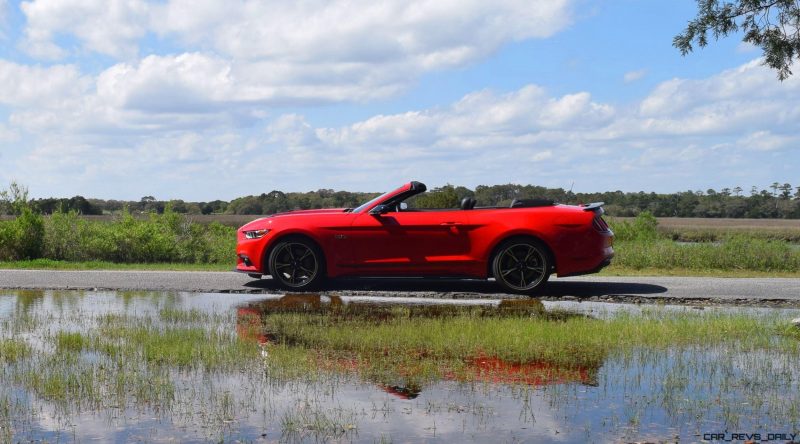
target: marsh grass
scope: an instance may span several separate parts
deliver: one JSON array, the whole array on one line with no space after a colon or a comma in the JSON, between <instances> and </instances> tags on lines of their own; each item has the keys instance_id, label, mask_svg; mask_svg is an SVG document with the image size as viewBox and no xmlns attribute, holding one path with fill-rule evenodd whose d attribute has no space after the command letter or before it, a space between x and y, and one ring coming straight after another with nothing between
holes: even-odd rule
<instances>
[{"instance_id":1,"label":"marsh grass","mask_svg":"<svg viewBox=\"0 0 800 444\"><path fill-rule=\"evenodd\" d=\"M80 352L89 346L89 339L79 332L67 332L59 331L55 337L56 347L59 352Z\"/></svg>"},{"instance_id":2,"label":"marsh grass","mask_svg":"<svg viewBox=\"0 0 800 444\"><path fill-rule=\"evenodd\" d=\"M30 356L31 352L30 346L25 341L17 339L0 339L0 362L10 363L14 363Z\"/></svg>"},{"instance_id":3,"label":"marsh grass","mask_svg":"<svg viewBox=\"0 0 800 444\"><path fill-rule=\"evenodd\" d=\"M169 262L147 263L123 263L93 260L89 261L73 261L46 259L33 259L35 260L0 261L0 269L58 270L130 270L159 271L230 271L233 263L183 263Z\"/></svg>"},{"instance_id":4,"label":"marsh grass","mask_svg":"<svg viewBox=\"0 0 800 444\"><path fill-rule=\"evenodd\" d=\"M318 440L327 441L333 439L341 439L356 430L356 415L352 412L342 408L324 409L312 402L305 400L296 405L293 409L286 411L280 420L284 440L293 441L302 440L310 436Z\"/></svg>"},{"instance_id":5,"label":"marsh grass","mask_svg":"<svg viewBox=\"0 0 800 444\"><path fill-rule=\"evenodd\" d=\"M657 219L645 212L630 220L618 220L610 219L609 223L616 236L615 249L616 253L611 270L639 270L646 269L663 271L676 269L707 273L711 271L735 273L745 271L799 274L800 270L800 248L790 242L795 234L800 238L800 227L796 230L783 229L783 234L776 237L757 230L737 230L720 231L711 237L706 230L706 235L688 239L693 242L686 244L677 244L674 239L682 240L682 236L659 230Z\"/></svg>"},{"instance_id":6,"label":"marsh grass","mask_svg":"<svg viewBox=\"0 0 800 444\"><path fill-rule=\"evenodd\" d=\"M794 248L784 242L753 239L739 236L719 244L703 243L680 245L668 240L661 239L648 242L618 242L614 247L618 253L614 259L614 266L633 269L656 269L660 270L681 269L707 272L711 270L728 271L752 271L798 273L800 269L800 249Z\"/></svg>"},{"instance_id":7,"label":"marsh grass","mask_svg":"<svg viewBox=\"0 0 800 444\"><path fill-rule=\"evenodd\" d=\"M93 346L95 351L104 352L126 359L130 358L143 359L146 363L154 365L175 366L182 368L200 368L208 370L236 368L258 357L258 348L256 344L240 340L236 337L199 327L154 328L150 326L117 325L103 327Z\"/></svg>"},{"instance_id":8,"label":"marsh grass","mask_svg":"<svg viewBox=\"0 0 800 444\"><path fill-rule=\"evenodd\" d=\"M794 244L800 244L800 223L794 221L797 226L796 228L777 228L773 227L759 228L726 228L723 226L716 228L697 228L687 227L677 228L659 227L659 233L665 237L674 241L687 242L722 242L737 237L743 237L761 240L770 241L786 242Z\"/></svg>"},{"instance_id":9,"label":"marsh grass","mask_svg":"<svg viewBox=\"0 0 800 444\"><path fill-rule=\"evenodd\" d=\"M277 344L271 348L271 366L282 367L295 361L303 367L316 360L317 366L325 369L356 372L368 380L381 381L396 379L412 384L422 384L446 376L465 381L491 377L491 373L476 373L467 367L476 358L487 357L499 360L507 365L542 363L553 365L546 372L573 374L572 369L588 370L588 380L611 357L618 357L637 349L662 350L702 347L710 349L721 347L737 351L768 350L796 357L800 355L800 342L785 320L738 314L698 314L644 310L642 315L620 314L606 321L561 313L550 315L541 314L480 316L477 310L471 309L432 316L408 316L409 309L396 309L377 317L373 311L364 318L340 309L326 313L266 313L263 319L265 327L271 331Z\"/></svg>"}]
</instances>

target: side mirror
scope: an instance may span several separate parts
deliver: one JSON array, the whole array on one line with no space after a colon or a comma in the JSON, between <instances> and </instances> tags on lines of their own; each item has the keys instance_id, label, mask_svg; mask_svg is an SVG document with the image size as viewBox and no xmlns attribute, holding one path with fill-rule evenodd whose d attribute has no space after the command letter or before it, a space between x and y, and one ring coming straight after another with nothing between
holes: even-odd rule
<instances>
[{"instance_id":1,"label":"side mirror","mask_svg":"<svg viewBox=\"0 0 800 444\"><path fill-rule=\"evenodd\" d=\"M387 213L389 212L391 208L390 206L381 204L376 206L369 211L369 214L375 216Z\"/></svg>"},{"instance_id":2,"label":"side mirror","mask_svg":"<svg viewBox=\"0 0 800 444\"><path fill-rule=\"evenodd\" d=\"M405 202L401 202L399 207L401 211L404 211L408 209L408 204Z\"/></svg>"}]
</instances>

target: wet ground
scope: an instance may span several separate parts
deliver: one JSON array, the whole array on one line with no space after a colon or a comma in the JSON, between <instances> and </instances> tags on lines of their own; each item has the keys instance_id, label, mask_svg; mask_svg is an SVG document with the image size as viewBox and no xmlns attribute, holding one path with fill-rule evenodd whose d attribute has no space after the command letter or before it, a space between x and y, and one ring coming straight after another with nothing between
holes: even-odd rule
<instances>
[{"instance_id":1,"label":"wet ground","mask_svg":"<svg viewBox=\"0 0 800 444\"><path fill-rule=\"evenodd\" d=\"M293 372L291 347L279 329L270 328L270 315L333 316L379 323L395 317L446 319L467 314L478 321L499 318L543 318L558 324L571 317L591 317L599 322L619 316L656 316L662 312L685 312L693 316L716 316L737 312L766 323L800 317L800 310L775 308L655 306L593 302L471 298L456 300L328 294L277 295L159 292L0 290L0 441L203 442L209 441L460 442L698 442L721 434L730 441L733 433L756 434L771 442L800 441L800 357L792 342L741 349L732 344L704 347L697 344L658 349L644 347L606 355L593 364L566 368L540 361L515 362L482 355L465 360L459 371L430 378L408 378L401 372L368 373L360 361ZM170 349L170 341L179 341L195 351L190 361L181 361L182 348ZM214 343L220 358L206 354L206 345L193 338ZM30 350L23 352L13 345L22 343Z\"/></svg>"}]
</instances>

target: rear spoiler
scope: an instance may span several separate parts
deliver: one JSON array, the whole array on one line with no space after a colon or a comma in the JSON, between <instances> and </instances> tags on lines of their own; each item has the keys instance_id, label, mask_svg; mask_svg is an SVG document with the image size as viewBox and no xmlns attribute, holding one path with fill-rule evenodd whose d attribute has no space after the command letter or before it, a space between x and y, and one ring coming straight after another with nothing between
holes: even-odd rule
<instances>
[{"instance_id":1,"label":"rear spoiler","mask_svg":"<svg viewBox=\"0 0 800 444\"><path fill-rule=\"evenodd\" d=\"M604 204L604 202L597 202L588 204L582 206L583 211L591 211L595 212L598 216L600 216L604 214L604 210L602 207Z\"/></svg>"}]
</instances>

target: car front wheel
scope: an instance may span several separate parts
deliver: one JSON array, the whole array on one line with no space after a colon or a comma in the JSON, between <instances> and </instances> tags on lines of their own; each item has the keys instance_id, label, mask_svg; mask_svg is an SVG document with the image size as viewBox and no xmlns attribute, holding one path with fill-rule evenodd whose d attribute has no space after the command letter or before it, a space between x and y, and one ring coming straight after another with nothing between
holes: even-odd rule
<instances>
[{"instance_id":1,"label":"car front wheel","mask_svg":"<svg viewBox=\"0 0 800 444\"><path fill-rule=\"evenodd\" d=\"M549 279L551 264L546 247L536 240L520 239L512 239L500 245L492 263L492 273L497 283L506 290L515 293L531 293L541 288Z\"/></svg>"},{"instance_id":2,"label":"car front wheel","mask_svg":"<svg viewBox=\"0 0 800 444\"><path fill-rule=\"evenodd\" d=\"M279 241L272 250L268 258L269 271L274 280L283 288L297 290L309 290L317 288L325 278L325 270L323 256L319 248L313 243L305 239L298 238Z\"/></svg>"}]
</instances>

